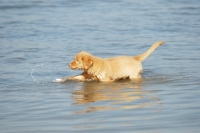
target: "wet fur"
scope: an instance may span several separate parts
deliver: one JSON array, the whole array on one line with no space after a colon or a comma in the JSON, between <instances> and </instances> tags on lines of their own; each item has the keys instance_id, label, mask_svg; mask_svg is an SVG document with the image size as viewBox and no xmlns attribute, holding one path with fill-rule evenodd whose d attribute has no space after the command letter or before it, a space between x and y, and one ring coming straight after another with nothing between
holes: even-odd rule
<instances>
[{"instance_id":1,"label":"wet fur","mask_svg":"<svg viewBox=\"0 0 200 133\"><path fill-rule=\"evenodd\" d=\"M141 78L142 68L142 62L158 47L164 43L165 42L157 42L151 46L145 53L135 56L119 56L111 58L107 58L103 59L99 57L93 55L87 52L83 51L77 54L74 59L69 65L70 68L74 70L83 70L83 73L79 75L61 79L61 83L67 80L77 80L81 81L92 80L96 80L104 82L110 82L115 81L121 79L127 79L125 78L134 79Z\"/></svg>"}]
</instances>

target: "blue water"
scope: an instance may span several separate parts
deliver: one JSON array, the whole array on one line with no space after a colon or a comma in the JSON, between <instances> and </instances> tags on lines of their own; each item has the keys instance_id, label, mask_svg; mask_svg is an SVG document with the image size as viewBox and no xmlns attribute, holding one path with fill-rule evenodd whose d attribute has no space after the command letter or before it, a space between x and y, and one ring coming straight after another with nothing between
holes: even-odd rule
<instances>
[{"instance_id":1,"label":"blue water","mask_svg":"<svg viewBox=\"0 0 200 133\"><path fill-rule=\"evenodd\" d=\"M175 133L179 132L183 133L200 132L200 66L200 0L177 0L179 1L167 0L163 1L155 0L151 1L147 0L142 1L120 0L113 1L98 0L94 1L88 0L83 1L79 0L0 0L0 7L0 107L0 132L4 133L35 132L39 133L72 132L102 132L159 133ZM151 56L147 58L143 64L144 69L141 81L135 81L124 80L112 83L88 82L75 82L71 81L61 84L51 82L57 78L65 77L82 73L79 71L73 71L68 67L68 63L72 61L75 54L84 50L102 58L111 57L119 55L136 55L142 53L148 49L154 42L163 40L167 42L157 49Z\"/></svg>"}]
</instances>

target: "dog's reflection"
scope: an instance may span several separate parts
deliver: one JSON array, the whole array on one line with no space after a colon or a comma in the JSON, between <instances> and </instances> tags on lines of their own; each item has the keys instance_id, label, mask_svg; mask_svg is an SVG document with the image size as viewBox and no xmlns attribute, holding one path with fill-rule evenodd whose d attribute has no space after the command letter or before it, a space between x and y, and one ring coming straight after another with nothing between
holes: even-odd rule
<instances>
[{"instance_id":1,"label":"dog's reflection","mask_svg":"<svg viewBox=\"0 0 200 133\"><path fill-rule=\"evenodd\" d=\"M74 112L79 114L93 112L93 111L108 110L124 109L135 108L141 108L145 107L152 106L152 100L155 101L160 104L158 98L152 97L149 92L145 92L142 88L142 80L133 81L125 80L112 83L90 82L83 82L80 89L74 91L73 93L73 97L75 101L73 104L76 105L85 105L87 109L80 111L76 112Z\"/></svg>"}]
</instances>

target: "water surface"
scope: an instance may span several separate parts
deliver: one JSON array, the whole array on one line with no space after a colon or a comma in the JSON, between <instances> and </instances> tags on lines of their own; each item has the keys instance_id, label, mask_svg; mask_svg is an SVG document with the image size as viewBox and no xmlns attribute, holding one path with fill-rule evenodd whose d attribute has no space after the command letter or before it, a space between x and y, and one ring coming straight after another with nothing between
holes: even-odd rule
<instances>
[{"instance_id":1,"label":"water surface","mask_svg":"<svg viewBox=\"0 0 200 133\"><path fill-rule=\"evenodd\" d=\"M158 133L181 132L183 133L200 132L200 103L200 88L200 63L199 59L200 55L200 1L196 0L187 1L187 0L178 1L166 0L162 2L158 0L150 1L111 0L107 1L101 0L92 1L68 0L49 1L41 0L18 1L12 0L0 0L0 7L0 110L0 132L4 133L31 132L43 133L66 132L117 132ZM137 81L124 80L112 83L88 82L76 82L70 81L62 84L52 83L54 79L77 74L81 72L70 70L67 64L72 61L75 54L83 50L87 51L95 55L103 58L121 55L137 55L147 50L154 42L163 40L167 42L157 49L151 56L147 58L143 64L144 69L141 80Z\"/></svg>"}]
</instances>

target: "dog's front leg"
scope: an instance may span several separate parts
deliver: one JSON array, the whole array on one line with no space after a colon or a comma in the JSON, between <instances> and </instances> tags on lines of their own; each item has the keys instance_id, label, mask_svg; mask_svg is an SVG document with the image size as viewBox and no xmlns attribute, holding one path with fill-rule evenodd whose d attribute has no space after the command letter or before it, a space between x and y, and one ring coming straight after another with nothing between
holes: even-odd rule
<instances>
[{"instance_id":1,"label":"dog's front leg","mask_svg":"<svg viewBox=\"0 0 200 133\"><path fill-rule=\"evenodd\" d=\"M62 83L67 81L70 80L84 81L86 80L84 76L82 75L78 75L76 76L72 76L65 78L56 79L55 82Z\"/></svg>"},{"instance_id":2,"label":"dog's front leg","mask_svg":"<svg viewBox=\"0 0 200 133\"><path fill-rule=\"evenodd\" d=\"M68 77L68 80L72 80L85 81L86 79L84 75L80 74L81 75L73 76Z\"/></svg>"},{"instance_id":3,"label":"dog's front leg","mask_svg":"<svg viewBox=\"0 0 200 133\"><path fill-rule=\"evenodd\" d=\"M97 77L96 77L92 75L87 73L88 72L83 72L82 74L74 76L71 76L66 78L56 79L55 82L59 82L60 83L65 82L69 80L82 81L94 81L98 80Z\"/></svg>"}]
</instances>

